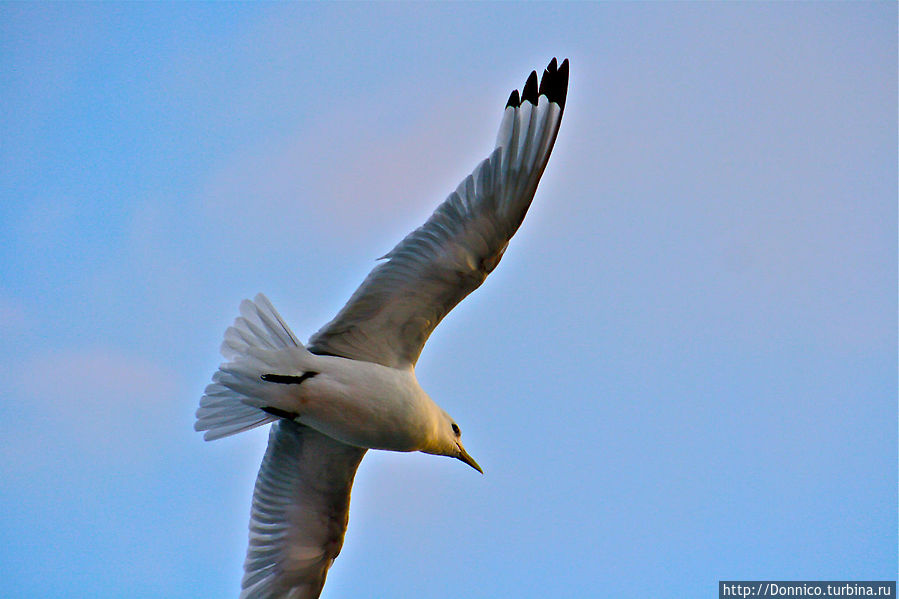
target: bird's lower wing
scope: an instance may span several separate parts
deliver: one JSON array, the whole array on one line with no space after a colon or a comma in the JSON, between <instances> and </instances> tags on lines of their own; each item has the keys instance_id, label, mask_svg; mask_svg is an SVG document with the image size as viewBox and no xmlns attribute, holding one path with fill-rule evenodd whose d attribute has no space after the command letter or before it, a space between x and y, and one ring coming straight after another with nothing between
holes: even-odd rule
<instances>
[{"instance_id":1,"label":"bird's lower wing","mask_svg":"<svg viewBox=\"0 0 899 599\"><path fill-rule=\"evenodd\" d=\"M253 498L248 549L240 599L314 599L319 597L329 568L341 550L347 525L351 489L358 466L366 450L341 443L308 427L282 419L272 426L267 449L257 479Z\"/></svg>"}]
</instances>

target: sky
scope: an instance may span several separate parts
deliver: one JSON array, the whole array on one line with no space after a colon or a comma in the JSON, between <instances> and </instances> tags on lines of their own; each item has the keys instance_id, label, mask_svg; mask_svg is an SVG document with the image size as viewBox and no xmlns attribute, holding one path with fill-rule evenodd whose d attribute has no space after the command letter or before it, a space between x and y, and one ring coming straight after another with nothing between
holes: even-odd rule
<instances>
[{"instance_id":1,"label":"sky","mask_svg":"<svg viewBox=\"0 0 899 599\"><path fill-rule=\"evenodd\" d=\"M568 102L557 143L529 214L494 274L440 324L416 367L420 384L461 425L467 449L487 472L483 477L454 459L370 451L357 473L347 537L321 597L486 598L713 596L718 580L893 580L897 579L897 7L895 3L404 4L0 3L0 355L0 564L7 598L236 597L242 572L252 487L266 441L266 428L207 444L192 428L198 400L219 362L218 346L242 299L264 291L303 340L334 315L378 258L427 217L491 149L507 95L556 56L572 62Z\"/></svg>"}]
</instances>

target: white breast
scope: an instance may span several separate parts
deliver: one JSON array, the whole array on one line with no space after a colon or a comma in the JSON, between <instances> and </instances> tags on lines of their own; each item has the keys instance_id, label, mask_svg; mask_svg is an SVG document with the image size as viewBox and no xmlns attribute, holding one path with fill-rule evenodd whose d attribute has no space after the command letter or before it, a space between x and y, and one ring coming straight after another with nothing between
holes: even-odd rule
<instances>
[{"instance_id":1,"label":"white breast","mask_svg":"<svg viewBox=\"0 0 899 599\"><path fill-rule=\"evenodd\" d=\"M298 399L299 421L343 442L361 447L399 451L414 451L423 449L441 411L421 388L412 369L396 369L372 363L329 356L316 356L314 365L319 374L303 383Z\"/></svg>"}]
</instances>

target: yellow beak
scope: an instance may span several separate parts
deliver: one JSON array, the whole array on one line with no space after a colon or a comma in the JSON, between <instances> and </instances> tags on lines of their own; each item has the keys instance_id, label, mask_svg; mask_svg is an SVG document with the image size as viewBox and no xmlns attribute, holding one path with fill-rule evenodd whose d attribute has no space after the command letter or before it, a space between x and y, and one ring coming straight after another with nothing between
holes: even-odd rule
<instances>
[{"instance_id":1,"label":"yellow beak","mask_svg":"<svg viewBox=\"0 0 899 599\"><path fill-rule=\"evenodd\" d=\"M455 456L460 460L473 468L482 474L483 474L483 471L476 461L467 453L465 449L459 446L459 455Z\"/></svg>"}]
</instances>

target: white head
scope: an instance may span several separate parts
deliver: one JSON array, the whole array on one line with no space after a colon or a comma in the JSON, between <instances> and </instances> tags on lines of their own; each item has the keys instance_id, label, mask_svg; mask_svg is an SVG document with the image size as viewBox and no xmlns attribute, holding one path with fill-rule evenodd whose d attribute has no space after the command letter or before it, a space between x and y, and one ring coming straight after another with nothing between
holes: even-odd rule
<instances>
[{"instance_id":1,"label":"white head","mask_svg":"<svg viewBox=\"0 0 899 599\"><path fill-rule=\"evenodd\" d=\"M467 464L483 474L483 470L477 463L466 451L461 441L461 430L452 418L444 411L440 409L440 416L436 420L427 446L420 451L432 454L453 457Z\"/></svg>"}]
</instances>

